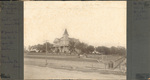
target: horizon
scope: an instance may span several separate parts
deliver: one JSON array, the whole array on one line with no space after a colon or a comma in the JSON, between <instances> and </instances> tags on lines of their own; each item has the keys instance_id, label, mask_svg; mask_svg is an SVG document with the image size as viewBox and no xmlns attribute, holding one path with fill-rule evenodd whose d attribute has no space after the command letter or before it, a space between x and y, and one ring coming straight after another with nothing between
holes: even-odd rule
<instances>
[{"instance_id":1,"label":"horizon","mask_svg":"<svg viewBox=\"0 0 150 80\"><path fill-rule=\"evenodd\" d=\"M50 40L45 40L41 43L39 43L31 45L25 46L26 47L32 46L40 44L44 45L43 44L47 42L48 42L51 44L55 44L53 42L49 42L49 41ZM108 46L102 45L97 45L95 46L82 41L80 41L80 39L78 40L81 42L82 42L95 47L102 46L108 47L109 48L114 47L112 46ZM122 47L127 48L124 46L117 45L119 46L114 46L115 47ZM68 31L67 29L68 34L69 34L69 38L73 38L75 37L70 37L70 35ZM61 38L62 37L64 33L63 33L61 37L57 37L57 38ZM54 41L56 39L55 37ZM75 39L77 39L76 37ZM65 29L66 29L66 28L65 27ZM64 29L64 31L65 31L65 30Z\"/></svg>"}]
</instances>

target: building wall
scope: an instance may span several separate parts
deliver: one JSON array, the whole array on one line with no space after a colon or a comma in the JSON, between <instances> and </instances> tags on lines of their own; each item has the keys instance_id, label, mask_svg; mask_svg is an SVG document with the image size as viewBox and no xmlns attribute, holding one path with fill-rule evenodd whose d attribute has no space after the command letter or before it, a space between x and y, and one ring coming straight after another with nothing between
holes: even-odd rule
<instances>
[{"instance_id":1,"label":"building wall","mask_svg":"<svg viewBox=\"0 0 150 80\"><path fill-rule=\"evenodd\" d=\"M55 51L56 52L58 52L59 49L59 52L63 52L64 54L64 52L69 53L70 52L69 49L69 43L70 41L79 42L79 40L77 39L67 37L69 36L67 31L66 29L63 35L64 36L58 39L57 37L54 41Z\"/></svg>"}]
</instances>

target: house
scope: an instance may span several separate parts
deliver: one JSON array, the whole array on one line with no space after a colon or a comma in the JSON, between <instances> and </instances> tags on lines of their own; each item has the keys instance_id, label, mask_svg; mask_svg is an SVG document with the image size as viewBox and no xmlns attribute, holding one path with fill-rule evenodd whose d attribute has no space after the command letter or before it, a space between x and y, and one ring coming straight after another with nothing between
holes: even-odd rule
<instances>
[{"instance_id":1,"label":"house","mask_svg":"<svg viewBox=\"0 0 150 80\"><path fill-rule=\"evenodd\" d=\"M32 49L28 52L38 52L40 51L36 49Z\"/></svg>"},{"instance_id":2,"label":"house","mask_svg":"<svg viewBox=\"0 0 150 80\"><path fill-rule=\"evenodd\" d=\"M61 38L56 38L54 41L54 52L59 52L66 53L70 52L69 49L69 45L71 41L76 43L80 41L79 40L74 38L70 38L68 33L66 28L63 35Z\"/></svg>"},{"instance_id":3,"label":"house","mask_svg":"<svg viewBox=\"0 0 150 80\"><path fill-rule=\"evenodd\" d=\"M96 54L102 55L103 54L97 51L96 50L96 49L91 53Z\"/></svg>"}]
</instances>

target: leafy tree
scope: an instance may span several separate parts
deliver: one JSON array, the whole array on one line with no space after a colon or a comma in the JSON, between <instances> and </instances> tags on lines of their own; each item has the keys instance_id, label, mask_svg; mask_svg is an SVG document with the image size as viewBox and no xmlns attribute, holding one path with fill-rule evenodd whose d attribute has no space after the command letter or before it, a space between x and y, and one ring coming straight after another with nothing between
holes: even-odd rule
<instances>
[{"instance_id":1,"label":"leafy tree","mask_svg":"<svg viewBox=\"0 0 150 80\"><path fill-rule=\"evenodd\" d=\"M108 47L102 46L98 46L97 48L96 46L96 51L98 51L98 52L106 55L110 54L110 49Z\"/></svg>"},{"instance_id":2,"label":"leafy tree","mask_svg":"<svg viewBox=\"0 0 150 80\"><path fill-rule=\"evenodd\" d=\"M88 52L87 49L88 45L86 43L80 42L76 44L75 48L76 48L81 51L79 54L86 54Z\"/></svg>"},{"instance_id":3,"label":"leafy tree","mask_svg":"<svg viewBox=\"0 0 150 80\"><path fill-rule=\"evenodd\" d=\"M117 49L118 49L117 52L118 55L125 56L126 55L126 51L125 47L118 46Z\"/></svg>"},{"instance_id":4,"label":"leafy tree","mask_svg":"<svg viewBox=\"0 0 150 80\"><path fill-rule=\"evenodd\" d=\"M104 49L103 46L98 46L97 48L96 46L96 51L98 51L100 53L104 53Z\"/></svg>"},{"instance_id":5,"label":"leafy tree","mask_svg":"<svg viewBox=\"0 0 150 80\"><path fill-rule=\"evenodd\" d=\"M94 46L90 45L87 47L88 54L89 52L91 54L94 50L95 49Z\"/></svg>"},{"instance_id":6,"label":"leafy tree","mask_svg":"<svg viewBox=\"0 0 150 80\"><path fill-rule=\"evenodd\" d=\"M76 52L75 49L76 42L72 41L70 41L69 44L69 49L71 55L72 52Z\"/></svg>"},{"instance_id":7,"label":"leafy tree","mask_svg":"<svg viewBox=\"0 0 150 80\"><path fill-rule=\"evenodd\" d=\"M126 49L125 48L120 46L116 47L113 46L110 48L103 46L98 46L97 48L96 46L96 51L97 51L106 55L126 55Z\"/></svg>"},{"instance_id":8,"label":"leafy tree","mask_svg":"<svg viewBox=\"0 0 150 80\"><path fill-rule=\"evenodd\" d=\"M50 42L46 42L42 45L44 46L42 47L45 52L46 50L46 46L47 46L47 50L48 52L52 52L52 50L53 44L49 43ZM44 50L44 49L45 49L45 50Z\"/></svg>"},{"instance_id":9,"label":"leafy tree","mask_svg":"<svg viewBox=\"0 0 150 80\"><path fill-rule=\"evenodd\" d=\"M53 44L52 44L48 42L47 42L43 44L32 45L34 46L29 46L29 50L34 49L39 50L39 52L46 52L46 47L47 45L47 50L48 52L52 52L52 50Z\"/></svg>"},{"instance_id":10,"label":"leafy tree","mask_svg":"<svg viewBox=\"0 0 150 80\"><path fill-rule=\"evenodd\" d=\"M117 50L119 50L115 47L113 45L110 49L111 52L109 53L111 54L114 55L112 54L117 54Z\"/></svg>"},{"instance_id":11,"label":"leafy tree","mask_svg":"<svg viewBox=\"0 0 150 80\"><path fill-rule=\"evenodd\" d=\"M110 53L110 48L106 47L102 47L104 48L104 54L109 55Z\"/></svg>"}]
</instances>

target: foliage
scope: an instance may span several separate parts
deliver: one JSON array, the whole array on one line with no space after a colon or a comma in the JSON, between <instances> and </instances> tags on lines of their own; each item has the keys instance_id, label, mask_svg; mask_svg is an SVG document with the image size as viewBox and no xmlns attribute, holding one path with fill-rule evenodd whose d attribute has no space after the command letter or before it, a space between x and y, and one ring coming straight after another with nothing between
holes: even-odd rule
<instances>
[{"instance_id":1,"label":"foliage","mask_svg":"<svg viewBox=\"0 0 150 80\"><path fill-rule=\"evenodd\" d=\"M47 45L47 50L48 52L52 52L52 50L53 44L52 44L48 42L43 43L45 44L39 44L31 46L29 46L29 51L33 49L35 49L39 51L40 52L46 52L46 47Z\"/></svg>"},{"instance_id":2,"label":"foliage","mask_svg":"<svg viewBox=\"0 0 150 80\"><path fill-rule=\"evenodd\" d=\"M68 47L71 55L74 51L75 52L78 54L93 54L91 53L95 50L100 53L106 55L122 55L126 56L126 51L125 47L120 46L116 47L113 46L109 48L110 47L103 46L99 46L95 48L94 47L94 46L86 44L87 43L82 42L78 42L70 41L69 43L69 47ZM47 42L43 44L32 45L34 46L30 46L29 45L28 50L31 51L34 49L38 50L38 52L46 52L46 47L47 45L47 50L48 52L52 52L53 50L53 44L52 44L48 42ZM26 50L27 50L27 49L23 49Z\"/></svg>"},{"instance_id":3,"label":"foliage","mask_svg":"<svg viewBox=\"0 0 150 80\"><path fill-rule=\"evenodd\" d=\"M70 41L69 44L69 48L70 54L73 52L75 52L75 47L76 43L74 41Z\"/></svg>"},{"instance_id":4,"label":"foliage","mask_svg":"<svg viewBox=\"0 0 150 80\"><path fill-rule=\"evenodd\" d=\"M106 55L110 53L110 49L108 47L102 46L98 46L97 48L96 46L96 51L100 52L98 53L106 54Z\"/></svg>"},{"instance_id":5,"label":"foliage","mask_svg":"<svg viewBox=\"0 0 150 80\"><path fill-rule=\"evenodd\" d=\"M87 47L87 50L89 54L93 54L91 53L95 50L94 46L90 45Z\"/></svg>"},{"instance_id":6,"label":"foliage","mask_svg":"<svg viewBox=\"0 0 150 80\"><path fill-rule=\"evenodd\" d=\"M113 46L110 48L103 46L98 46L97 48L96 46L96 51L97 51L105 55L126 55L126 51L125 47L120 47L122 46L115 47Z\"/></svg>"},{"instance_id":7,"label":"foliage","mask_svg":"<svg viewBox=\"0 0 150 80\"><path fill-rule=\"evenodd\" d=\"M91 54L94 50L94 46L86 44L87 43L80 42L76 44L75 47L77 49L81 51L79 54Z\"/></svg>"},{"instance_id":8,"label":"foliage","mask_svg":"<svg viewBox=\"0 0 150 80\"><path fill-rule=\"evenodd\" d=\"M78 42L80 43L77 43L75 47L77 47L75 48L81 51L79 54L82 54L87 53L87 47L88 45L82 42Z\"/></svg>"}]
</instances>

